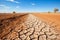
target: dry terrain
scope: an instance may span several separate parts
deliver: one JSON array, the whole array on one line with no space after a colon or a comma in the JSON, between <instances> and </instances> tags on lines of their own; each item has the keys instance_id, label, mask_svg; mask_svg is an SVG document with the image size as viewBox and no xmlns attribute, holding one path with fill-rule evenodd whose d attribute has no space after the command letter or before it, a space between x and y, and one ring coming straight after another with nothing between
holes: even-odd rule
<instances>
[{"instance_id":1,"label":"dry terrain","mask_svg":"<svg viewBox=\"0 0 60 40\"><path fill-rule=\"evenodd\" d=\"M42 13L43 14L37 13L39 14L36 13L34 14L32 15L34 15L40 19L48 23L53 26L54 26L54 27L60 34L60 14L58 13L52 13L48 14L50 13L44 13L46 14Z\"/></svg>"},{"instance_id":2,"label":"dry terrain","mask_svg":"<svg viewBox=\"0 0 60 40\"><path fill-rule=\"evenodd\" d=\"M43 14L35 13L33 14L0 14L0 40L60 40L60 32L59 34L60 30L60 20L59 22L60 18L60 16L59 18L60 14Z\"/></svg>"}]
</instances>

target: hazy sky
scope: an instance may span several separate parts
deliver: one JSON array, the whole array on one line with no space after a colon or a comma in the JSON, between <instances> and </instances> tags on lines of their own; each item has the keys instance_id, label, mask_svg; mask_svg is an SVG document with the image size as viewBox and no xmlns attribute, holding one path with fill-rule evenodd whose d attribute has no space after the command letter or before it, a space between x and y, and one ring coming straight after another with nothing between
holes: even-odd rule
<instances>
[{"instance_id":1,"label":"hazy sky","mask_svg":"<svg viewBox=\"0 0 60 40\"><path fill-rule=\"evenodd\" d=\"M19 12L42 12L53 11L54 8L56 8L60 9L60 0L0 0L0 12L10 12L14 11Z\"/></svg>"}]
</instances>

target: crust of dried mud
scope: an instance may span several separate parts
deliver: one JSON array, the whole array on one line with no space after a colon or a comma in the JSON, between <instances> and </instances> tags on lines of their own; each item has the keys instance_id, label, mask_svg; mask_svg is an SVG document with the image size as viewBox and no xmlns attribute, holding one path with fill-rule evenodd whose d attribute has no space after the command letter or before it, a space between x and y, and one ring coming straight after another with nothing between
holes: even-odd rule
<instances>
[{"instance_id":1,"label":"crust of dried mud","mask_svg":"<svg viewBox=\"0 0 60 40\"><path fill-rule=\"evenodd\" d=\"M50 27L52 26L43 21L39 19L35 16L31 14L24 14L22 15L12 15L11 17L11 14L9 18L9 15L7 18L7 15L3 16L5 15L0 16L0 40L60 40L60 37L59 39L60 35L60 34L56 32L55 31L53 27Z\"/></svg>"}]
</instances>

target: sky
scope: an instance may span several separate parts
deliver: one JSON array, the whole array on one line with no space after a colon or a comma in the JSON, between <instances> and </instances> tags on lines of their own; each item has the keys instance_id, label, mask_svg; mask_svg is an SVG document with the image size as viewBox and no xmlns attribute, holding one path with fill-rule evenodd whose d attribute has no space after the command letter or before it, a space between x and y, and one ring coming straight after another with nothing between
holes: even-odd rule
<instances>
[{"instance_id":1,"label":"sky","mask_svg":"<svg viewBox=\"0 0 60 40\"><path fill-rule=\"evenodd\" d=\"M54 8L56 8L60 9L60 0L0 0L0 12L14 12L12 11L21 12L49 12L47 11L53 12Z\"/></svg>"}]
</instances>

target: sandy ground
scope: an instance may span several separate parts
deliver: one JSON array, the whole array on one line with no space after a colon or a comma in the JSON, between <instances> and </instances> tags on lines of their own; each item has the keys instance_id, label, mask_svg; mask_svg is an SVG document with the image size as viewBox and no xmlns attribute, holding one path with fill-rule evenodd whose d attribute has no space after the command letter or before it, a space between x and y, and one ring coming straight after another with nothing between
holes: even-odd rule
<instances>
[{"instance_id":1,"label":"sandy ground","mask_svg":"<svg viewBox=\"0 0 60 40\"><path fill-rule=\"evenodd\" d=\"M57 40L59 39L60 40L59 37L60 37L60 35L59 34L57 34L57 37L55 37L56 35L54 34L55 32L54 30L52 30L52 28L49 27L48 25L49 25L54 28L56 31L60 33L60 14L54 14L54 13L53 14L51 13L51 14L47 14L46 12L45 14L40 14L40 13L33 13L32 15L31 14L0 14L0 29L1 31L0 31L0 39L9 39L12 38L12 39L15 38L16 39L15 37L17 37L17 40L18 40L18 38L23 39L23 37L21 37L22 36L25 34L23 33L23 35L20 35L21 32L24 32L27 31L27 33L26 33L25 35L27 36L27 40L29 39L33 39L28 37L30 33L33 33L32 35L34 34L37 33L37 31L39 31L41 29L41 27L43 27L41 31L44 32L44 35L47 35L45 33L47 33L47 31L46 30L48 30L49 32L53 32L53 35L55 35L55 36L52 36L52 37L50 36L49 37L53 38L55 40L55 38L57 38ZM48 25L44 26L45 22L48 23ZM41 37L43 36L44 40L46 39L46 36L43 36L43 35ZM28 30L24 30L25 29L27 28ZM31 29L31 26L33 29ZM24 35L24 38L26 38ZM36 39L39 39L39 38L36 38ZM41 21L38 20L40 19ZM46 27L47 29L45 29ZM49 30L49 28L51 29ZM22 31L23 29L24 31ZM28 30L30 30L29 32ZM13 35L14 33L15 35ZM34 37L35 38L36 35ZM40 25L41 22L41 25ZM33 36L30 36L33 37ZM33 16L33 15L35 15ZM36 18L36 17L38 17ZM22 24L22 23L24 23ZM36 24L36 23L38 23ZM36 28L34 29L34 28ZM34 30L36 30L34 31ZM30 32L30 31L32 31ZM15 33L15 32L17 32ZM18 33L16 34L16 33ZM9 36L9 35L11 35ZM9 37L7 38L7 37ZM38 19L37 19L38 18ZM33 25L34 24L34 25ZM28 25L28 26L27 26ZM39 25L40 25L40 26ZM39 27L39 28L38 28ZM49 27L49 28L48 27ZM21 31L20 30L21 30ZM39 33L39 32L38 32ZM28 34L27 33L28 33ZM26 34L27 34L27 35ZM47 34L48 35L48 34ZM13 35L13 36L12 35ZM28 36L27 35L28 35ZM39 36L39 35L38 35ZM17 36L18 36L18 37ZM21 37L21 38L20 38ZM55 37L55 38L54 38Z\"/></svg>"},{"instance_id":2,"label":"sandy ground","mask_svg":"<svg viewBox=\"0 0 60 40\"><path fill-rule=\"evenodd\" d=\"M48 14L47 13L43 14L39 13L34 13L36 14L32 14L34 15L40 19L41 19L46 22L52 25L53 27L55 25L54 29L55 28L60 34L60 14L56 14L58 13L54 14L55 13Z\"/></svg>"},{"instance_id":3,"label":"sandy ground","mask_svg":"<svg viewBox=\"0 0 60 40\"><path fill-rule=\"evenodd\" d=\"M26 16L28 15L25 14L0 14L0 37L1 37L9 32L12 27L13 29L16 25L17 24L25 21L26 20ZM22 28L21 27L21 29L22 29Z\"/></svg>"},{"instance_id":4,"label":"sandy ground","mask_svg":"<svg viewBox=\"0 0 60 40\"><path fill-rule=\"evenodd\" d=\"M55 27L56 29L60 34L60 14L58 13L50 13L48 14L47 12L43 13L45 12L41 13L33 13L33 15L34 15L40 19L46 22L51 24L53 27L55 25L54 29ZM7 14L3 13L5 14L0 14L0 19L10 18L10 17L24 15L22 13L20 14Z\"/></svg>"}]
</instances>

